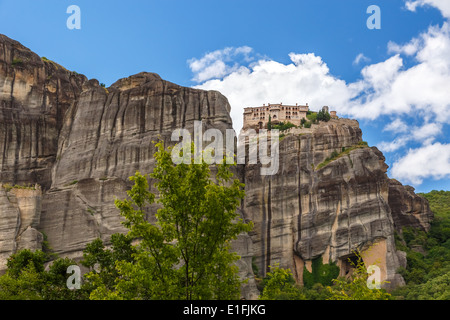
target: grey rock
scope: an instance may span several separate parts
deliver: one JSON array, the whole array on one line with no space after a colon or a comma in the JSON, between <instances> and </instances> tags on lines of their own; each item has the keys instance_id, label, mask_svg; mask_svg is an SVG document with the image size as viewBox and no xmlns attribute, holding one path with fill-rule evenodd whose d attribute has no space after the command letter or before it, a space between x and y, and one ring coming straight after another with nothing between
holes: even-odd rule
<instances>
[{"instance_id":1,"label":"grey rock","mask_svg":"<svg viewBox=\"0 0 450 320\"><path fill-rule=\"evenodd\" d=\"M108 88L101 87L98 81L70 71L54 62L41 58L17 42L0 34L0 149L2 153L0 181L5 184L39 184L43 188L11 189L0 188L0 270L5 270L7 257L21 248L40 249L45 233L51 246L57 254L79 260L87 243L99 237L108 242L110 234L127 231L121 224L122 219L114 205L114 198L125 198L131 183L128 178L138 170L146 174L153 170L155 148L152 142L160 139L168 146L175 145L170 136L175 129L185 128L192 133L196 119L202 121L204 131L209 128L219 129L223 133L232 127L229 102L220 92L182 87L164 80L158 74L144 72L119 80ZM384 280L391 281L392 286L401 285L403 279L395 271L405 263L404 255L395 249L394 230L406 225L420 226L426 231L432 218L427 201L412 190L388 178L384 155L375 147L354 148L361 142L362 133L356 120L338 119L300 130L294 129L280 141L280 165L278 173L272 176L260 176L261 165L244 164L233 169L235 174L245 185L246 196L239 210L241 217L256 224L254 230L233 242L233 248L242 258L237 262L241 277L249 279L241 294L248 299L255 299L258 294L253 272L253 264L258 268L259 276L264 276L270 264L277 263L292 270L300 283L304 265L308 267L313 259L321 256L325 263L333 261L342 266L355 249L364 250L367 264L380 258ZM342 148L353 150L322 167L318 168L334 151L341 154ZM154 222L156 209L155 205L147 211L147 219Z\"/></svg>"}]
</instances>

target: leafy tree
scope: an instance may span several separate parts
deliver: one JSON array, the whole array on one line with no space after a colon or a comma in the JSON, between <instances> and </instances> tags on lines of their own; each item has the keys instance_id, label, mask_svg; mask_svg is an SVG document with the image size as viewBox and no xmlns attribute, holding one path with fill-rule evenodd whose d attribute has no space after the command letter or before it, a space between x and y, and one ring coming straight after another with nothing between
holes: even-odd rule
<instances>
[{"instance_id":1,"label":"leafy tree","mask_svg":"<svg viewBox=\"0 0 450 320\"><path fill-rule=\"evenodd\" d=\"M398 249L406 252L407 256L407 267L397 271L404 277L407 285L396 289L392 294L400 299L449 299L450 288L447 284L449 279L450 269L448 262L450 259L450 191L432 191L422 195L428 200L435 217L428 232L422 230L411 228L403 228L402 233L397 236L396 245Z\"/></svg>"},{"instance_id":2,"label":"leafy tree","mask_svg":"<svg viewBox=\"0 0 450 320\"><path fill-rule=\"evenodd\" d=\"M280 122L276 124L271 124L271 129L277 129L281 131L284 131L289 129L293 127L296 127L296 125L295 125L290 122Z\"/></svg>"},{"instance_id":3,"label":"leafy tree","mask_svg":"<svg viewBox=\"0 0 450 320\"><path fill-rule=\"evenodd\" d=\"M113 289L116 280L119 276L118 270L115 268L116 262L120 261L131 262L135 261L133 255L136 251L132 244L132 238L127 235L121 234L113 234L110 239L111 245L111 249L108 250L101 239L95 239L92 243L88 244L83 252L83 259L81 262L82 265L89 268L90 272L85 275L85 289L91 292L100 286L102 286L107 289Z\"/></svg>"},{"instance_id":4,"label":"leafy tree","mask_svg":"<svg viewBox=\"0 0 450 320\"><path fill-rule=\"evenodd\" d=\"M324 114L322 110L320 110L317 114L317 121L323 121L324 119Z\"/></svg>"},{"instance_id":5,"label":"leafy tree","mask_svg":"<svg viewBox=\"0 0 450 320\"><path fill-rule=\"evenodd\" d=\"M44 270L44 263L46 260L46 254L40 250L34 252L28 249L24 249L15 254L11 255L8 259L7 264L7 271L11 276L16 277L20 276L23 271L28 267L31 266L34 271L41 274Z\"/></svg>"},{"instance_id":6,"label":"leafy tree","mask_svg":"<svg viewBox=\"0 0 450 320\"><path fill-rule=\"evenodd\" d=\"M307 114L307 119L310 120L311 123L317 123L317 119L318 115L316 112L312 112L309 114Z\"/></svg>"},{"instance_id":7,"label":"leafy tree","mask_svg":"<svg viewBox=\"0 0 450 320\"><path fill-rule=\"evenodd\" d=\"M331 116L328 111L320 110L317 114L317 121L321 121L328 122L331 118Z\"/></svg>"},{"instance_id":8,"label":"leafy tree","mask_svg":"<svg viewBox=\"0 0 450 320\"><path fill-rule=\"evenodd\" d=\"M67 288L67 277L68 279L67 268L71 265L76 265L74 261L67 258L54 260L47 271L43 268L48 254L38 250L34 252L30 250L26 249L10 256L7 263L8 268L5 274L0 277L0 300L59 300L82 299L87 297L84 290L76 290L72 291Z\"/></svg>"},{"instance_id":9,"label":"leafy tree","mask_svg":"<svg viewBox=\"0 0 450 320\"><path fill-rule=\"evenodd\" d=\"M156 223L152 224L145 219L146 208L155 202L155 195L150 192L146 176L138 172L130 178L135 184L128 193L129 199L114 201L125 221L122 223L130 230L128 236L132 239L139 239L139 243L134 246L133 261L120 260L114 264L118 275L112 288L101 282L91 294L91 299L235 299L239 297L241 281L238 276L238 268L233 263L240 258L230 250L230 241L236 238L240 233L251 229L252 223L246 224L240 219L236 209L244 196L243 185L236 179L232 181L232 174L227 164L218 164L214 182L210 176L210 168L206 162L175 165L172 161L170 151L165 149L163 143L159 142L156 146L158 150L155 155L157 164L150 176L157 181L155 185L159 192L159 198L156 202L162 206L157 212Z\"/></svg>"},{"instance_id":10,"label":"leafy tree","mask_svg":"<svg viewBox=\"0 0 450 320\"><path fill-rule=\"evenodd\" d=\"M290 269L283 269L279 267L279 263L274 266L270 266L270 270L267 274L263 281L263 285L264 287L262 293L259 298L261 300L306 300L306 296L302 292L300 288L296 285Z\"/></svg>"},{"instance_id":11,"label":"leafy tree","mask_svg":"<svg viewBox=\"0 0 450 320\"><path fill-rule=\"evenodd\" d=\"M392 300L391 294L387 293L384 289L372 289L368 288L367 283L368 275L364 263L360 254L356 251L357 262L355 263L349 260L355 268L350 279L345 279L339 278L332 281L335 283L327 288L330 294L327 300Z\"/></svg>"},{"instance_id":12,"label":"leafy tree","mask_svg":"<svg viewBox=\"0 0 450 320\"><path fill-rule=\"evenodd\" d=\"M308 121L304 118L301 119L301 124L300 125L302 126Z\"/></svg>"}]
</instances>

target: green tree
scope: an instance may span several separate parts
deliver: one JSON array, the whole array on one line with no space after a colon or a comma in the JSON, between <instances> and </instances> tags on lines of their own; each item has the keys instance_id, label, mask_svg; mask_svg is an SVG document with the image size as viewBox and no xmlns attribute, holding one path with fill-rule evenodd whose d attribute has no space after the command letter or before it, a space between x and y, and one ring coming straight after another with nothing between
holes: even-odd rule
<instances>
[{"instance_id":1,"label":"green tree","mask_svg":"<svg viewBox=\"0 0 450 320\"><path fill-rule=\"evenodd\" d=\"M317 114L317 121L323 121L324 119L324 114L323 110L320 110Z\"/></svg>"},{"instance_id":2,"label":"green tree","mask_svg":"<svg viewBox=\"0 0 450 320\"><path fill-rule=\"evenodd\" d=\"M318 113L314 112L309 113L311 114L307 114L307 119L311 121L310 122L314 124L314 123L318 123L317 122Z\"/></svg>"},{"instance_id":3,"label":"green tree","mask_svg":"<svg viewBox=\"0 0 450 320\"><path fill-rule=\"evenodd\" d=\"M434 214L434 219L431 223L431 227L429 231L407 227L403 228L401 233L397 234L396 245L398 249L406 252L407 256L407 264L406 268L401 268L398 271L404 278L407 285L396 289L392 294L400 299L427 300L441 299L450 300L450 292L448 284L450 269L448 262L450 259L450 191L440 191L434 190L430 192L422 195L429 201L430 208Z\"/></svg>"},{"instance_id":4,"label":"green tree","mask_svg":"<svg viewBox=\"0 0 450 320\"><path fill-rule=\"evenodd\" d=\"M317 121L321 121L328 122L331 118L331 117L328 111L320 110L317 114Z\"/></svg>"},{"instance_id":5,"label":"green tree","mask_svg":"<svg viewBox=\"0 0 450 320\"><path fill-rule=\"evenodd\" d=\"M370 289L367 285L368 274L360 253L355 251L357 258L357 263L350 262L354 265L354 270L351 277L348 279L344 279L340 278L333 280L334 284L327 287L330 294L328 300L392 300L392 296L383 289Z\"/></svg>"},{"instance_id":6,"label":"green tree","mask_svg":"<svg viewBox=\"0 0 450 320\"><path fill-rule=\"evenodd\" d=\"M279 263L274 266L270 266L270 270L267 274L263 281L263 285L264 287L262 293L259 298L261 300L306 300L306 296L302 292L301 290L296 284L290 269L283 269L279 267Z\"/></svg>"},{"instance_id":7,"label":"green tree","mask_svg":"<svg viewBox=\"0 0 450 320\"><path fill-rule=\"evenodd\" d=\"M10 256L7 262L7 270L5 274L0 277L0 300L60 300L83 299L87 297L84 290L69 290L67 287L67 277L68 279L67 268L71 265L77 264L73 260L66 258L58 258L51 263L47 272L44 268L44 264L48 255L40 250L33 252L27 249L24 249Z\"/></svg>"},{"instance_id":8,"label":"green tree","mask_svg":"<svg viewBox=\"0 0 450 320\"><path fill-rule=\"evenodd\" d=\"M235 299L239 297L241 281L238 276L238 269L234 262L240 258L230 250L230 242L242 232L252 229L252 224L243 222L236 210L244 196L243 185L237 179L233 180L228 164L218 164L214 180L210 177L210 168L206 162L174 165L171 158L170 147L167 151L161 141L156 146L158 150L155 155L157 165L149 176L157 181L155 185L159 192L159 198L156 202L162 206L157 212L155 225L146 220L146 208L155 202L155 195L149 191L147 176L138 172L130 178L135 184L128 193L129 199L114 201L125 220L122 224L129 229L128 237L140 240L134 247L133 261L118 260L114 266L119 274L112 289L101 283L91 294L91 299Z\"/></svg>"},{"instance_id":9,"label":"green tree","mask_svg":"<svg viewBox=\"0 0 450 320\"><path fill-rule=\"evenodd\" d=\"M105 289L113 289L115 284L116 279L120 276L115 266L117 261L134 262L134 257L133 256L136 251L132 244L132 238L127 235L121 234L113 234L110 239L111 249L108 250L101 239L96 239L92 242L88 244L83 252L83 259L80 263L91 271L85 275L85 281L84 288L90 292L91 292L101 286Z\"/></svg>"}]
</instances>

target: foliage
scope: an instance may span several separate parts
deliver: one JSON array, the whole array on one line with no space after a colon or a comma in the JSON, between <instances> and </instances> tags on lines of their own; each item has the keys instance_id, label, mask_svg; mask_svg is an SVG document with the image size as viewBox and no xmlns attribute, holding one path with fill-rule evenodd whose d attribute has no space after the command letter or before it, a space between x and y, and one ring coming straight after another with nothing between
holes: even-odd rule
<instances>
[{"instance_id":1,"label":"foliage","mask_svg":"<svg viewBox=\"0 0 450 320\"><path fill-rule=\"evenodd\" d=\"M42 249L41 251L46 255L45 258L45 262L48 262L52 260L57 259L57 253L56 255L53 251L53 249L50 245L49 240L48 242L48 237L46 233L41 231L41 233L43 236Z\"/></svg>"},{"instance_id":2,"label":"foliage","mask_svg":"<svg viewBox=\"0 0 450 320\"><path fill-rule=\"evenodd\" d=\"M137 172L130 180L134 181L134 185L128 193L129 199L114 201L124 219L123 225L129 229L128 237L140 240L133 248L132 261L121 260L115 261L115 271L118 275L113 284L100 282L102 275L88 275L96 287L91 294L91 299L234 299L239 297L241 282L238 277L238 267L233 264L239 257L230 250L230 241L234 239L242 232L250 230L253 225L244 223L235 211L244 195L243 186L237 179L233 180L228 164L218 164L214 182L210 177L209 166L206 162L174 165L169 150L165 150L161 141L156 146L158 150L155 156L157 164L150 177L157 181L155 185L160 193L157 203L163 206L157 212L156 223L152 224L146 220L146 208L155 202L155 195L150 192L146 176Z\"/></svg>"},{"instance_id":3,"label":"foliage","mask_svg":"<svg viewBox=\"0 0 450 320\"><path fill-rule=\"evenodd\" d=\"M259 298L261 300L306 300L306 296L302 293L301 288L297 286L290 270L291 269L283 269L279 267L279 263L274 266L269 266L271 270L267 274L263 281L263 289L262 293Z\"/></svg>"},{"instance_id":4,"label":"foliage","mask_svg":"<svg viewBox=\"0 0 450 320\"><path fill-rule=\"evenodd\" d=\"M317 121L321 121L328 122L331 118L331 117L328 111L326 111L320 110L317 114Z\"/></svg>"},{"instance_id":5,"label":"foliage","mask_svg":"<svg viewBox=\"0 0 450 320\"><path fill-rule=\"evenodd\" d=\"M305 265L303 272L303 280L305 288L313 288L314 284L319 283L324 286L328 286L332 284L332 281L338 277L340 270L338 266L333 263L327 264L323 264L322 257L318 257L312 261L312 272L309 272Z\"/></svg>"},{"instance_id":6,"label":"foliage","mask_svg":"<svg viewBox=\"0 0 450 320\"><path fill-rule=\"evenodd\" d=\"M277 129L281 131L284 131L289 129L293 127L296 127L296 125L295 125L290 122L280 122L276 124L272 124L271 122L271 129Z\"/></svg>"},{"instance_id":7,"label":"foliage","mask_svg":"<svg viewBox=\"0 0 450 320\"><path fill-rule=\"evenodd\" d=\"M357 259L356 263L350 260L354 267L353 273L349 279L341 278L333 280L333 286L328 286L327 289L330 295L327 300L391 300L392 296L383 289L370 289L367 285L368 274L365 265L359 252L355 252Z\"/></svg>"},{"instance_id":8,"label":"foliage","mask_svg":"<svg viewBox=\"0 0 450 320\"><path fill-rule=\"evenodd\" d=\"M36 190L36 188L35 184L20 185L14 184L16 185L12 185L8 183L6 183L2 185L6 192L8 192L12 190L13 189L21 189Z\"/></svg>"},{"instance_id":9,"label":"foliage","mask_svg":"<svg viewBox=\"0 0 450 320\"><path fill-rule=\"evenodd\" d=\"M115 269L116 262L122 261L127 262L134 262L133 254L137 252L136 251L132 244L132 238L127 235L121 234L113 234L110 239L111 245L111 249L108 250L101 239L96 239L92 242L88 244L83 252L83 259L80 263L91 271L85 275L85 289L91 292L101 286L105 289L110 290L114 289L115 281L120 276L116 268Z\"/></svg>"},{"instance_id":10,"label":"foliage","mask_svg":"<svg viewBox=\"0 0 450 320\"><path fill-rule=\"evenodd\" d=\"M12 66L15 67L13 66L18 66L23 64L23 61L19 58L14 58L12 62Z\"/></svg>"},{"instance_id":11,"label":"foliage","mask_svg":"<svg viewBox=\"0 0 450 320\"><path fill-rule=\"evenodd\" d=\"M393 297L383 289L369 289L367 285L368 275L365 266L359 253L356 253L357 258L357 263L352 262L355 269L351 278L348 279L342 278L333 279L339 275L339 269L335 264L324 265L321 258L314 259L312 263L312 274L304 269L304 287L296 285L290 269L282 269L277 265L270 267L270 271L263 280L263 289L259 299L262 300L389 300Z\"/></svg>"},{"instance_id":12,"label":"foliage","mask_svg":"<svg viewBox=\"0 0 450 320\"><path fill-rule=\"evenodd\" d=\"M338 159L345 155L349 155L351 151L362 148L364 148L368 147L368 146L367 142L363 141L359 141L358 144L351 146L347 148L343 147L341 148L341 152L339 153L335 150L331 153L330 157L327 157L323 162L318 165L317 165L316 169L318 170L324 167L333 161ZM350 158L349 157L352 166L353 165Z\"/></svg>"},{"instance_id":13,"label":"foliage","mask_svg":"<svg viewBox=\"0 0 450 320\"><path fill-rule=\"evenodd\" d=\"M317 118L318 114L315 112L311 112L308 114L307 112L307 119L312 123L317 123Z\"/></svg>"},{"instance_id":14,"label":"foliage","mask_svg":"<svg viewBox=\"0 0 450 320\"><path fill-rule=\"evenodd\" d=\"M27 249L24 249L15 254L11 255L7 263L7 270L5 274L0 277L0 300L59 300L82 299L87 297L84 290L68 290L66 282L68 277L67 272L67 268L71 265L75 265L75 262L67 258L61 259L56 259L49 267L47 272L44 268L44 264L47 258L47 254L39 250L33 252Z\"/></svg>"},{"instance_id":15,"label":"foliage","mask_svg":"<svg viewBox=\"0 0 450 320\"><path fill-rule=\"evenodd\" d=\"M399 268L398 272L404 277L407 286L394 290L393 295L401 299L450 299L450 290L448 284L450 273L450 266L448 262L450 259L450 191L434 191L421 195L428 199L431 209L435 215L435 217L428 232L410 227L403 228L401 234L396 234L396 245L398 250L406 251L407 257L407 268Z\"/></svg>"}]
</instances>

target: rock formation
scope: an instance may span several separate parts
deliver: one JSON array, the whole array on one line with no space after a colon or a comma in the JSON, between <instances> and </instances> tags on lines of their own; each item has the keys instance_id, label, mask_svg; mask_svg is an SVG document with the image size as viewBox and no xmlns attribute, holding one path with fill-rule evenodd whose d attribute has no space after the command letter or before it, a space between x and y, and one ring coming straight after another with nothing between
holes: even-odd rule
<instances>
[{"instance_id":1,"label":"rock formation","mask_svg":"<svg viewBox=\"0 0 450 320\"><path fill-rule=\"evenodd\" d=\"M315 125L310 129L294 129L280 141L280 168L275 176L260 176L259 165L246 165L245 174L246 195L244 209L247 218L255 222L255 227L252 235L255 263L259 271L263 274L269 270L269 266L278 262L283 267L292 269L298 281L302 281L303 268L305 265L311 272L311 261L321 257L324 263L334 262L341 267L341 275L345 275L348 270L347 259L353 255L355 250L360 250L367 266L375 262L380 266L382 281L389 281L391 287L403 284L403 279L395 271L404 264L403 254L396 251L394 237L394 225L400 227L404 225L398 216L405 215L403 208L413 206L415 210L414 226L420 226L425 229L429 227L430 211L426 200L399 184L393 193L394 184L386 174L387 167L384 156L376 147L368 147L362 140L362 133L356 120L339 119ZM393 202L395 211L390 209Z\"/></svg>"},{"instance_id":2,"label":"rock formation","mask_svg":"<svg viewBox=\"0 0 450 320\"><path fill-rule=\"evenodd\" d=\"M15 41L0 34L0 149L2 153L0 182L5 186L0 190L0 269L4 270L7 256L22 248L40 249L44 233L53 249L59 255L79 259L86 244L99 237L107 241L111 234L124 231L113 197L124 198L130 185L128 178L137 171L150 172L154 166L154 140L161 139L171 146L170 136L175 129L184 128L193 131L194 121L201 120L205 129L215 128L221 131L232 128L229 102L219 92L185 88L161 79L157 74L144 72L118 81L108 88L102 88L96 79L91 80L37 55ZM372 245L375 257L380 258L384 279L400 284L402 280L395 270L405 260L395 250L393 234L405 224L427 228L431 217L427 202L408 188L388 178L383 155L375 147L369 148L361 143L362 134L357 121L340 119L289 134L280 141L280 168L275 176L260 176L259 165L239 165L234 172L246 185L246 197L238 211L247 219L254 221L256 228L248 235L242 235L233 245L242 258L238 263L242 276L251 280L243 290L244 297L254 298L256 293L253 278L252 264L257 266L262 276L274 261L292 269L300 283L304 265L309 268L312 260L321 256L325 263L334 261L343 266L354 249L365 249ZM334 151L340 154L335 160L324 162ZM154 219L154 209L148 211L148 220ZM365 262L373 260L366 253Z\"/></svg>"}]
</instances>

